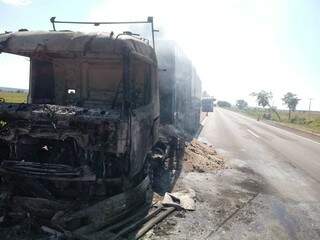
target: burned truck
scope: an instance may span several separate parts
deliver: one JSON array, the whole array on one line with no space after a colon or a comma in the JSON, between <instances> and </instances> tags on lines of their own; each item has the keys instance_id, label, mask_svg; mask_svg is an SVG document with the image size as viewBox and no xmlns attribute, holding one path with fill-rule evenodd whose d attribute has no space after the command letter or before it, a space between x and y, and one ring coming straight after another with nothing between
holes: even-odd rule
<instances>
[{"instance_id":1,"label":"burned truck","mask_svg":"<svg viewBox=\"0 0 320 240\"><path fill-rule=\"evenodd\" d=\"M68 31L34 32L25 31L0 35L0 52L30 57L30 74L28 102L24 104L0 103L0 161L1 191L7 193L7 198L17 200L22 197L24 202L38 199L72 201L95 203L103 199L132 190L136 192L130 199L116 200L123 208L138 201L143 202L148 185L146 182L148 169L147 155L158 138L159 112L159 99L157 73L157 62L154 50L142 40L126 34L115 36L111 33L88 34ZM50 218L55 217L55 212L48 209ZM110 210L115 207L109 204Z\"/></svg>"}]
</instances>

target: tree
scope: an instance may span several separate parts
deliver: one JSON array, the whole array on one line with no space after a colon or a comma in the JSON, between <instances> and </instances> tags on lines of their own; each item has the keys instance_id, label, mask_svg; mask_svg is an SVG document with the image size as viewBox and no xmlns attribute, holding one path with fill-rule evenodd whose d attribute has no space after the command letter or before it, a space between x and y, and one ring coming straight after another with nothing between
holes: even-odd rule
<instances>
[{"instance_id":1,"label":"tree","mask_svg":"<svg viewBox=\"0 0 320 240\"><path fill-rule=\"evenodd\" d=\"M272 92L267 92L263 90L259 91L261 92L255 92L251 93L251 97L252 96L256 97L256 99L258 106L262 106L264 109L266 106L270 106L270 102L272 98L273 97Z\"/></svg>"},{"instance_id":2,"label":"tree","mask_svg":"<svg viewBox=\"0 0 320 240\"><path fill-rule=\"evenodd\" d=\"M220 108L221 107L230 108L231 106L231 104L229 102L225 101L218 101L217 104Z\"/></svg>"},{"instance_id":3,"label":"tree","mask_svg":"<svg viewBox=\"0 0 320 240\"><path fill-rule=\"evenodd\" d=\"M294 112L296 110L296 106L297 106L300 100L297 96L297 95L290 92L287 92L282 99L284 105L288 105L287 106L289 110L288 118L290 121L291 117L291 112Z\"/></svg>"},{"instance_id":4,"label":"tree","mask_svg":"<svg viewBox=\"0 0 320 240\"><path fill-rule=\"evenodd\" d=\"M259 92L254 92L249 95L256 97L256 99L258 106L262 106L264 109L267 105L269 108L269 109L273 111L277 116L280 122L281 119L280 116L276 110L271 106L270 102L273 97L272 92L269 92L262 90Z\"/></svg>"},{"instance_id":5,"label":"tree","mask_svg":"<svg viewBox=\"0 0 320 240\"><path fill-rule=\"evenodd\" d=\"M240 110L242 110L248 107L248 104L245 100L241 99L239 100L237 100L236 105L236 107Z\"/></svg>"}]
</instances>

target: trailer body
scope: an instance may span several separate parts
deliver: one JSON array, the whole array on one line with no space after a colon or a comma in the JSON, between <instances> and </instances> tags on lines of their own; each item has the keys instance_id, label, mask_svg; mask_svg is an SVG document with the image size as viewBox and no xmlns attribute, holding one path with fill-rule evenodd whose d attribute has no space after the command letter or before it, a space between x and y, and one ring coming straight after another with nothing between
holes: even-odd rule
<instances>
[{"instance_id":1,"label":"trailer body","mask_svg":"<svg viewBox=\"0 0 320 240\"><path fill-rule=\"evenodd\" d=\"M157 56L159 68L160 98L160 118L162 124L171 124L187 132L192 135L197 132L200 123L201 101L201 81L191 61L178 46L175 42L166 40L161 40L157 42Z\"/></svg>"}]
</instances>

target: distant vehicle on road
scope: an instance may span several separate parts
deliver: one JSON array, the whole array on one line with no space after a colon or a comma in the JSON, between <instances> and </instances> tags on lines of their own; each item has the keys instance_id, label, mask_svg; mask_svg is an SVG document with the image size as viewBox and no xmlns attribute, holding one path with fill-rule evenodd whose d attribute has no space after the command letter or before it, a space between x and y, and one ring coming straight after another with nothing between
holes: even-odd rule
<instances>
[{"instance_id":1,"label":"distant vehicle on road","mask_svg":"<svg viewBox=\"0 0 320 240\"><path fill-rule=\"evenodd\" d=\"M212 97L206 97L202 99L202 112L213 112L214 110L214 103L215 99Z\"/></svg>"}]
</instances>

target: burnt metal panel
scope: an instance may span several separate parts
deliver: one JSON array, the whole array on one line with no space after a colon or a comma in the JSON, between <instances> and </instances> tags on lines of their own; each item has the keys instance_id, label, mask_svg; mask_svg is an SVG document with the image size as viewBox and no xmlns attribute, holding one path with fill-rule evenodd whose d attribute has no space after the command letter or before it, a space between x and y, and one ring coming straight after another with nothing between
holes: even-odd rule
<instances>
[{"instance_id":1,"label":"burnt metal panel","mask_svg":"<svg viewBox=\"0 0 320 240\"><path fill-rule=\"evenodd\" d=\"M156 63L156 58L155 53L152 47L139 40L128 37L115 39L110 33L88 34L77 32L66 31L54 32L40 32L27 31L25 32L18 32L0 35L0 44L1 48L0 51L27 56L31 56L41 52L49 57L80 57L84 56L97 57L103 57L110 54L121 55L126 47L130 52L135 53L149 59L149 62Z\"/></svg>"}]
</instances>

